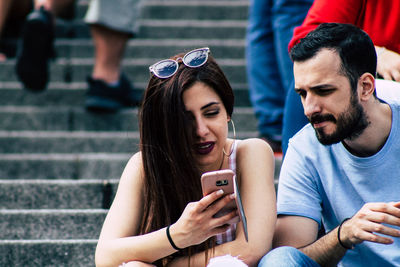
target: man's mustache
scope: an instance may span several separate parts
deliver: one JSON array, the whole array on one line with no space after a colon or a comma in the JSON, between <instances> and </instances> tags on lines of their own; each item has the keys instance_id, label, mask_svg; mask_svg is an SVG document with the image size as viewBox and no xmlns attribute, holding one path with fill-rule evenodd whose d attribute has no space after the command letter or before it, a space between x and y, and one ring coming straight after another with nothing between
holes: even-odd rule
<instances>
[{"instance_id":1,"label":"man's mustache","mask_svg":"<svg viewBox=\"0 0 400 267\"><path fill-rule=\"evenodd\" d=\"M334 116L330 114L314 114L310 117L308 117L309 122L313 125L314 124L323 122L327 121L331 121L335 123L336 123L336 120Z\"/></svg>"}]
</instances>

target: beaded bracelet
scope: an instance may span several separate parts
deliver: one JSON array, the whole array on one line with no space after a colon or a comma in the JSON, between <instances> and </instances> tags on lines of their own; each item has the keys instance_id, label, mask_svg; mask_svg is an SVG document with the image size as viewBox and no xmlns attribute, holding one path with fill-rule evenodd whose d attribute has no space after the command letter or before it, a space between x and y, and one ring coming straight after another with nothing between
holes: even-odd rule
<instances>
[{"instance_id":1,"label":"beaded bracelet","mask_svg":"<svg viewBox=\"0 0 400 267\"><path fill-rule=\"evenodd\" d=\"M173 241L171 236L170 234L170 230L169 232L170 224L166 229L166 234L169 241L171 245L174 249L179 251L180 250L182 249L178 247L177 247Z\"/></svg>"},{"instance_id":2,"label":"beaded bracelet","mask_svg":"<svg viewBox=\"0 0 400 267\"><path fill-rule=\"evenodd\" d=\"M338 228L337 237L339 244L344 248L350 250L348 249L352 249L355 247L353 246L349 247L347 246L343 243L342 242L340 238L340 232L341 228L344 223L345 222L351 218L345 218L340 224Z\"/></svg>"}]
</instances>

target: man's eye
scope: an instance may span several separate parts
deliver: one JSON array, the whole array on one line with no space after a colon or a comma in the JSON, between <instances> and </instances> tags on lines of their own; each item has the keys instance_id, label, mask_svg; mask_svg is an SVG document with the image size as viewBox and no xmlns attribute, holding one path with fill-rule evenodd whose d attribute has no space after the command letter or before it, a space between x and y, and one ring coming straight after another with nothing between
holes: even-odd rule
<instances>
[{"instance_id":1,"label":"man's eye","mask_svg":"<svg viewBox=\"0 0 400 267\"><path fill-rule=\"evenodd\" d=\"M323 95L321 96L325 95L328 95L332 93L333 91L333 89L320 89L322 90L318 90L316 93L319 95Z\"/></svg>"},{"instance_id":2,"label":"man's eye","mask_svg":"<svg viewBox=\"0 0 400 267\"><path fill-rule=\"evenodd\" d=\"M296 93L301 97L305 97L306 95L306 91L302 90L296 90Z\"/></svg>"}]
</instances>

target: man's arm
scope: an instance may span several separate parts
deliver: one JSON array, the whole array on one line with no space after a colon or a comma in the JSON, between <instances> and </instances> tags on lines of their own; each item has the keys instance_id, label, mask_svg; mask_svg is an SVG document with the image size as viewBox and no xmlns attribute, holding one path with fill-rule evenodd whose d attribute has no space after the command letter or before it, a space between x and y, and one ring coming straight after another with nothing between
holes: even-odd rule
<instances>
[{"instance_id":1,"label":"man's arm","mask_svg":"<svg viewBox=\"0 0 400 267\"><path fill-rule=\"evenodd\" d=\"M274 239L273 247L286 246L292 246L297 248L322 266L335 266L345 254L346 250L337 242L337 228L325 235L319 239L317 239L318 233L318 223L315 221L309 218L298 216L288 216L279 216L277 222Z\"/></svg>"},{"instance_id":2,"label":"man's arm","mask_svg":"<svg viewBox=\"0 0 400 267\"><path fill-rule=\"evenodd\" d=\"M309 218L298 216L294 216L280 215L278 218L274 238L274 247L285 246L292 246L297 248L322 266L336 266L336 265L344 255L346 251L337 241L337 228L317 240L318 234L318 223L314 220Z\"/></svg>"},{"instance_id":3,"label":"man's arm","mask_svg":"<svg viewBox=\"0 0 400 267\"><path fill-rule=\"evenodd\" d=\"M366 241L384 244L389 244L393 243L393 239L386 236L400 237L400 231L384 225L385 224L400 226L400 202L396 203L367 203L350 219L343 223L339 235L337 227L324 236L317 240L318 226L317 222L309 218L297 216L279 216L277 222L274 239L274 247L286 245L295 247L299 249L308 256L322 266L335 266L342 258L348 250L343 246L350 247ZM341 242L344 246L339 243L339 236Z\"/></svg>"},{"instance_id":4,"label":"man's arm","mask_svg":"<svg viewBox=\"0 0 400 267\"><path fill-rule=\"evenodd\" d=\"M273 244L274 248L282 246L290 246L298 248L309 244L313 242L317 239L318 231L318 224L316 221L306 217L299 216L279 215L277 221L274 235Z\"/></svg>"}]
</instances>

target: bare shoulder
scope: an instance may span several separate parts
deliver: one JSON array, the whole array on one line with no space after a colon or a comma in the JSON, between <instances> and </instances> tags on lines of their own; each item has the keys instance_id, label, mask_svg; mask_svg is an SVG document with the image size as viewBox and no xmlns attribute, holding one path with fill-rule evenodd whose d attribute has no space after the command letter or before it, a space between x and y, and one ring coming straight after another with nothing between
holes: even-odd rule
<instances>
[{"instance_id":1,"label":"bare shoulder","mask_svg":"<svg viewBox=\"0 0 400 267\"><path fill-rule=\"evenodd\" d=\"M134 154L129 160L127 164L127 166L132 167L143 167L142 161L142 157L141 152L138 152Z\"/></svg>"},{"instance_id":2,"label":"bare shoulder","mask_svg":"<svg viewBox=\"0 0 400 267\"><path fill-rule=\"evenodd\" d=\"M143 182L144 172L142 158L141 152L137 152L130 158L122 174L120 183L125 181L128 182L140 183Z\"/></svg>"},{"instance_id":3,"label":"bare shoulder","mask_svg":"<svg viewBox=\"0 0 400 267\"><path fill-rule=\"evenodd\" d=\"M142 161L140 153L137 153L131 157L126 165L119 182L117 190L112 204L106 218L100 238L103 241L117 238L130 236L138 234L139 225L144 201L143 187L144 183L144 179Z\"/></svg>"},{"instance_id":4,"label":"bare shoulder","mask_svg":"<svg viewBox=\"0 0 400 267\"><path fill-rule=\"evenodd\" d=\"M271 148L268 143L261 139L257 138L248 138L250 139L245 139L240 142L238 146L238 153L245 154L249 153L259 155L257 154L263 155L267 157L273 157L273 152Z\"/></svg>"},{"instance_id":5,"label":"bare shoulder","mask_svg":"<svg viewBox=\"0 0 400 267\"><path fill-rule=\"evenodd\" d=\"M238 169L241 175L252 177L255 179L258 177L263 177L266 175L272 179L273 179L274 168L274 164L275 160L271 147L264 141L260 139L254 138L246 139L239 143L237 150L237 154L236 159L238 165Z\"/></svg>"}]
</instances>

